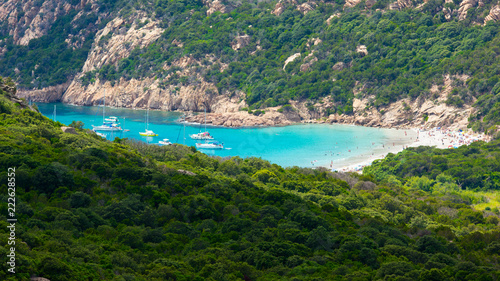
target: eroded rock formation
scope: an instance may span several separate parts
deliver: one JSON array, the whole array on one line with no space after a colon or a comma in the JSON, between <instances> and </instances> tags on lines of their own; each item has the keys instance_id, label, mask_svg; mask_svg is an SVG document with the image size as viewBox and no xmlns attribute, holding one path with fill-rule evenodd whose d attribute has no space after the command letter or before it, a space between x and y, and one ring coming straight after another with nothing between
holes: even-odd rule
<instances>
[{"instance_id":1,"label":"eroded rock formation","mask_svg":"<svg viewBox=\"0 0 500 281\"><path fill-rule=\"evenodd\" d=\"M115 64L120 59L128 56L133 49L137 47L142 48L146 47L160 37L163 29L158 27L158 22L152 20L146 17L145 14L139 14L134 17L140 20L133 22L130 28L126 27L127 20L120 18L116 18L108 23L105 27L96 34L96 39L92 49L82 69L84 73L101 67L106 64Z\"/></svg>"},{"instance_id":2,"label":"eroded rock formation","mask_svg":"<svg viewBox=\"0 0 500 281\"><path fill-rule=\"evenodd\" d=\"M492 21L492 20L496 22L500 21L500 5L496 5L491 9L489 14L485 17L484 23L486 24L488 21Z\"/></svg>"},{"instance_id":3,"label":"eroded rock formation","mask_svg":"<svg viewBox=\"0 0 500 281\"><path fill-rule=\"evenodd\" d=\"M27 45L31 39L38 38L48 33L53 23L60 17L67 14L73 10L80 10L88 4L92 4L95 0L83 0L75 5L70 5L69 1L59 0L31 1L27 0L7 0L0 3L0 22L7 22L7 29L8 35L13 36L14 44Z\"/></svg>"}]
</instances>

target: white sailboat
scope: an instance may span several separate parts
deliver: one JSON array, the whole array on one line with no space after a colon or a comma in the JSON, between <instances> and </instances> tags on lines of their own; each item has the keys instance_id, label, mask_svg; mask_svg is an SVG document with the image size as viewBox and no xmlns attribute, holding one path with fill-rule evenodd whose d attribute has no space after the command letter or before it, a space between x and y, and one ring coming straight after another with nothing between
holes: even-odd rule
<instances>
[{"instance_id":1,"label":"white sailboat","mask_svg":"<svg viewBox=\"0 0 500 281\"><path fill-rule=\"evenodd\" d=\"M116 117L113 118L115 118L114 121L110 121L105 118L105 93L104 91L103 106L103 124L99 126L96 126L92 125L94 131L109 131L113 132L118 131L122 131L122 129L117 122L118 121Z\"/></svg>"},{"instance_id":2,"label":"white sailboat","mask_svg":"<svg viewBox=\"0 0 500 281\"><path fill-rule=\"evenodd\" d=\"M148 129L149 121L149 108L147 109L146 118L146 127L145 132L141 132L139 133L141 136L152 137L158 136L159 135L153 132L153 131Z\"/></svg>"},{"instance_id":3,"label":"white sailboat","mask_svg":"<svg viewBox=\"0 0 500 281\"><path fill-rule=\"evenodd\" d=\"M205 132L200 132L196 134L192 134L190 135L191 139L200 140L212 140L214 139L207 130L206 125L206 108L205 111Z\"/></svg>"}]
</instances>

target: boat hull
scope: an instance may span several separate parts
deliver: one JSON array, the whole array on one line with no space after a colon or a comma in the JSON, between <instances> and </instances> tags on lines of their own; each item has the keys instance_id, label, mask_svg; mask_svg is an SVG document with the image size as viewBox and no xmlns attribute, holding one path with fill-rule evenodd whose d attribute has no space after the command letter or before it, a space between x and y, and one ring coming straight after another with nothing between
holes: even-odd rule
<instances>
[{"instance_id":1,"label":"boat hull","mask_svg":"<svg viewBox=\"0 0 500 281\"><path fill-rule=\"evenodd\" d=\"M198 144L197 142L196 147L198 149L223 149L223 146L222 145L218 145L202 144Z\"/></svg>"},{"instance_id":2,"label":"boat hull","mask_svg":"<svg viewBox=\"0 0 500 281\"><path fill-rule=\"evenodd\" d=\"M122 128L120 127L102 126L92 126L94 131L122 131Z\"/></svg>"}]
</instances>

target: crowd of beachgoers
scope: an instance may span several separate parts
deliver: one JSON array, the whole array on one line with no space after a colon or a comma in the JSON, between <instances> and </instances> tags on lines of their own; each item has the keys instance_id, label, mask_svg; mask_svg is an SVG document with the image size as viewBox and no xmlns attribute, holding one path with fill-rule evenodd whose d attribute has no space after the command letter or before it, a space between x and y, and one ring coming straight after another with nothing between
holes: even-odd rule
<instances>
[{"instance_id":1,"label":"crowd of beachgoers","mask_svg":"<svg viewBox=\"0 0 500 281\"><path fill-rule=\"evenodd\" d=\"M405 135L406 139L401 138L401 142L406 140L406 143L400 144L393 143L391 144L385 144L375 152L370 155L364 155L357 159L353 159L351 163L336 169L333 163L328 167L333 171L344 172L361 172L364 167L370 165L374 160L384 158L389 153L397 153L409 147L428 146L444 149L452 149L457 148L463 145L468 145L476 141L483 141L488 142L491 140L491 136L470 131L454 130L446 128L436 127L437 128L426 129L422 128L416 129L412 129L405 130ZM411 130L412 130L416 133L416 137L409 136Z\"/></svg>"}]
</instances>

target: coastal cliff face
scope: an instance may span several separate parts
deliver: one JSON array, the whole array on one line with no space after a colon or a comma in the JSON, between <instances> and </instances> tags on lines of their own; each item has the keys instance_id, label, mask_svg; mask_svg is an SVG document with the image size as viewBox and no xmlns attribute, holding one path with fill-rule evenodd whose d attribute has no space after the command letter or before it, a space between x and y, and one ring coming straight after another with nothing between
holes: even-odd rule
<instances>
[{"instance_id":1,"label":"coastal cliff face","mask_svg":"<svg viewBox=\"0 0 500 281\"><path fill-rule=\"evenodd\" d=\"M474 112L474 108L470 105L465 104L460 107L448 105L446 102L453 88L452 81L458 80L463 82L467 80L468 76L450 77L449 75L444 78L444 84L439 87L436 85L430 90L434 97L426 100L422 99L403 99L387 106L375 108L369 105L373 102L373 97L367 97L360 99L354 99L353 105L354 111L354 115L340 115L336 114L328 116L326 120L319 122L340 123L344 123L374 127L422 127L426 128L441 127L446 127L454 129L466 129L468 124L468 119Z\"/></svg>"},{"instance_id":2,"label":"coastal cliff face","mask_svg":"<svg viewBox=\"0 0 500 281\"><path fill-rule=\"evenodd\" d=\"M107 105L116 107L135 108L148 108L172 111L176 110L185 111L204 111L205 109L209 112L221 113L235 112L248 105L244 102L244 94L241 92L232 93L229 95L217 94L217 89L215 85L206 81L196 70L201 64L199 61L189 57L186 57L174 62L170 66L164 65L164 70L170 70L175 69L171 75L192 77L196 82L178 86L172 85L161 85L158 79L151 78L126 80L122 78L116 83L107 82L98 80L91 84L85 86L80 82L81 75L73 80L61 99L63 102L78 105L97 105L102 104L105 95ZM205 59L215 61L214 58L208 57ZM113 58L113 53L108 55ZM112 47L113 50L118 49Z\"/></svg>"},{"instance_id":3,"label":"coastal cliff face","mask_svg":"<svg viewBox=\"0 0 500 281\"><path fill-rule=\"evenodd\" d=\"M476 110L470 105L465 104L460 107L446 104L453 89L452 82L457 81L465 82L469 76L452 76L446 75L443 85L434 85L431 90L432 98L427 100L421 99L414 100L406 98L386 106L375 107L370 105L373 103L374 97L355 98L353 102L353 114L329 114L327 109L332 107L333 101L326 97L317 103L291 101L291 108L284 112L279 112L279 107L267 108L264 114L256 116L244 111L224 114L216 113L208 113L206 117L207 124L232 127L253 126L272 126L287 125L295 123L346 124L374 127L395 128L424 128L445 127L453 129L467 129L468 119ZM205 123L205 116L201 114L187 117L187 122ZM363 94L361 89L357 94Z\"/></svg>"},{"instance_id":4,"label":"coastal cliff face","mask_svg":"<svg viewBox=\"0 0 500 281\"><path fill-rule=\"evenodd\" d=\"M18 89L18 90L16 95L20 98L25 98L26 100L30 100L34 102L40 102L44 103L57 102L61 101L62 97L66 91L71 82L68 82L60 85L46 87L41 89L34 89L30 90L22 89Z\"/></svg>"},{"instance_id":5,"label":"coastal cliff face","mask_svg":"<svg viewBox=\"0 0 500 281\"><path fill-rule=\"evenodd\" d=\"M82 69L83 73L95 70L100 68L106 64L117 64L118 60L129 56L131 51L137 48L142 48L146 47L156 40L160 36L164 29L158 27L158 22L148 18L144 12L137 12L126 19L119 17L112 20L102 29L97 32L94 44Z\"/></svg>"}]
</instances>

